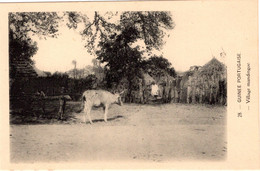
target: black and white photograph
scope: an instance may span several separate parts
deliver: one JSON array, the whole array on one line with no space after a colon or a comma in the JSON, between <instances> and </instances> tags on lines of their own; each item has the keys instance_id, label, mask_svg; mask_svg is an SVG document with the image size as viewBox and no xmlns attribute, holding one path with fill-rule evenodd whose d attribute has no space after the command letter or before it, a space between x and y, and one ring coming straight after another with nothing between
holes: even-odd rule
<instances>
[{"instance_id":1,"label":"black and white photograph","mask_svg":"<svg viewBox=\"0 0 260 171\"><path fill-rule=\"evenodd\" d=\"M11 164L64 163L118 162L159 164L175 162L208 162L219 163L228 161L229 142L228 137L228 115L233 115L237 118L248 116L242 110L250 110L250 105L245 107L241 104L253 103L250 86L250 69L254 70L254 64L247 63L247 67L243 67L247 52L239 42L244 42L244 37L248 31L245 25L248 16L235 18L243 9L243 5L237 5L237 10L232 8L234 3L194 1L186 2L178 1L168 8L136 8L104 8L83 8L89 3L82 3L81 8L69 10L66 3L66 8L38 10L31 8L8 11L7 15L8 27L8 54L9 122L9 159ZM234 105L227 100L233 98L239 111L234 114L228 112ZM234 88L227 88L234 82L229 80L234 70L236 76L230 80L235 80ZM239 84L240 80L247 81L247 90L243 83ZM231 58L236 65L230 65ZM242 68L240 76L239 64Z\"/></svg>"}]
</instances>

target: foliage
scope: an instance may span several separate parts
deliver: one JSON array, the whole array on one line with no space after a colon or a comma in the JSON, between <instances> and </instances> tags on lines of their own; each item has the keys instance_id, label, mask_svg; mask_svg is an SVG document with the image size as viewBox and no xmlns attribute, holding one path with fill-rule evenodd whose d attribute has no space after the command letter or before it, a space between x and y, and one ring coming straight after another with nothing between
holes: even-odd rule
<instances>
[{"instance_id":1,"label":"foliage","mask_svg":"<svg viewBox=\"0 0 260 171\"><path fill-rule=\"evenodd\" d=\"M56 72L53 73L52 77L57 78L68 78L69 77L68 74L56 71Z\"/></svg>"},{"instance_id":2,"label":"foliage","mask_svg":"<svg viewBox=\"0 0 260 171\"><path fill-rule=\"evenodd\" d=\"M10 31L9 38L9 53L10 71L10 78L14 78L16 74L16 67L15 62L19 60L23 60L28 62L29 64L33 64L33 61L31 60L31 56L33 56L37 51L38 50L36 42L33 42L29 37L27 40L17 39L14 38L14 35L12 31Z\"/></svg>"},{"instance_id":3,"label":"foliage","mask_svg":"<svg viewBox=\"0 0 260 171\"><path fill-rule=\"evenodd\" d=\"M86 67L79 69L74 67L74 69L72 69L66 72L70 78L77 79L84 79L90 75L95 75L95 76L97 79L97 84L101 84L104 79L104 74L105 76L104 69L101 65L100 61L94 58L92 61L93 65L87 65Z\"/></svg>"},{"instance_id":4,"label":"foliage","mask_svg":"<svg viewBox=\"0 0 260 171\"><path fill-rule=\"evenodd\" d=\"M127 35L130 37L124 37L131 39L130 42L134 42L138 38L142 39L146 45L147 49L151 50L153 48L160 49L164 44L163 38L166 34L166 31L174 28L174 23L171 16L171 13L166 11L136 11L114 12L99 12L95 11L92 20L87 14L83 14L79 12L68 12L68 24L69 28L77 28L79 23L83 23L85 26L84 30L81 32L82 36L86 39L86 47L91 53L95 53L99 48L98 46L99 42L103 42L108 41L115 38L123 32L127 30L128 28L135 29L135 35Z\"/></svg>"},{"instance_id":5,"label":"foliage","mask_svg":"<svg viewBox=\"0 0 260 171\"><path fill-rule=\"evenodd\" d=\"M110 29L106 29L106 26L112 24L103 18L96 12L95 17L92 24L96 26L96 31L94 35L100 33L100 41L96 49L97 59L101 61L102 63L106 63L105 67L106 77L106 82L108 83L108 87L112 87L112 83L117 83L124 78L127 78L128 82L129 96L131 95L131 91L137 86L138 82L138 78L142 78L141 69L142 71L144 57L142 57L143 51L141 51L139 46L133 47L132 48L132 44L139 40L143 40L146 45L147 50L152 50L152 48L160 49L164 43L163 38L165 35L165 29L173 29L173 23L169 12L125 12L121 13L119 22L117 25L113 24L111 25ZM90 32L87 31L91 26L85 28L85 32L87 36ZM102 30L101 25L107 31L105 32ZM91 45L95 42L90 42Z\"/></svg>"},{"instance_id":6,"label":"foliage","mask_svg":"<svg viewBox=\"0 0 260 171\"><path fill-rule=\"evenodd\" d=\"M51 72L44 72L48 78L49 77L52 75Z\"/></svg>"},{"instance_id":7,"label":"foliage","mask_svg":"<svg viewBox=\"0 0 260 171\"><path fill-rule=\"evenodd\" d=\"M32 36L35 35L39 36L41 38L45 38L48 36L55 37L57 32L58 24L58 20L59 18L56 12L17 12L15 13L9 13L9 49L10 71L10 77L13 78L16 71L16 66L12 64L18 60L26 61L25 62L33 65L33 62L31 58L38 50L36 42L32 40Z\"/></svg>"},{"instance_id":8,"label":"foliage","mask_svg":"<svg viewBox=\"0 0 260 171\"><path fill-rule=\"evenodd\" d=\"M108 87L111 87L111 83L115 82L118 83L122 78L126 77L130 84L134 77L140 75L140 71L142 59L142 52L139 51L138 47L132 48L129 43L135 41L136 32L135 28L130 27L125 30L121 34L116 36L115 38L105 42L100 42L99 46L101 47L101 51L97 51L98 58L102 63L106 63L105 68L106 74L107 72L106 79L107 83L109 83Z\"/></svg>"},{"instance_id":9,"label":"foliage","mask_svg":"<svg viewBox=\"0 0 260 171\"><path fill-rule=\"evenodd\" d=\"M170 76L175 77L177 76L177 74L174 68L175 67L170 67L172 68L168 68L168 70L167 70Z\"/></svg>"},{"instance_id":10,"label":"foliage","mask_svg":"<svg viewBox=\"0 0 260 171\"><path fill-rule=\"evenodd\" d=\"M47 36L55 37L58 30L57 31L58 25L58 19L61 19L60 18L56 12L17 12L15 13L10 13L9 16L9 22L10 28L8 29L12 30L14 35L15 39L25 39L32 35L37 35L41 37L41 38Z\"/></svg>"},{"instance_id":11,"label":"foliage","mask_svg":"<svg viewBox=\"0 0 260 171\"><path fill-rule=\"evenodd\" d=\"M95 59L92 60L93 65L92 70L94 74L97 79L96 82L97 80L97 84L98 86L102 84L103 84L104 78L105 76L104 67L101 66L101 62L99 60Z\"/></svg>"},{"instance_id":12,"label":"foliage","mask_svg":"<svg viewBox=\"0 0 260 171\"><path fill-rule=\"evenodd\" d=\"M176 75L175 69L172 66L171 68L171 63L167 60L169 59L164 58L161 56L154 56L148 59L149 60L144 61L144 65L145 71L149 73L151 76L160 77L165 75L165 73L169 74L170 76L175 77Z\"/></svg>"},{"instance_id":13,"label":"foliage","mask_svg":"<svg viewBox=\"0 0 260 171\"><path fill-rule=\"evenodd\" d=\"M137 33L136 37L140 38L145 41L144 42L148 49L150 49L154 48L159 50L164 44L163 38L166 34L166 31L174 28L174 24L172 20L170 12L162 11L153 11L155 12L149 11L135 11L131 12L127 11L129 12L123 12L121 16L120 15L121 30L123 30L130 27L134 27L136 29L136 33Z\"/></svg>"}]
</instances>

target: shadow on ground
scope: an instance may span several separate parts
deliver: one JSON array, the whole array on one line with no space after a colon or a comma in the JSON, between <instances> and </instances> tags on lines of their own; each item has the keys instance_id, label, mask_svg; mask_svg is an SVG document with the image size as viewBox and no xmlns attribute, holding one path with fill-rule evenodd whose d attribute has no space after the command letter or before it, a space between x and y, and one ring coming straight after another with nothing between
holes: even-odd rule
<instances>
[{"instance_id":1,"label":"shadow on ground","mask_svg":"<svg viewBox=\"0 0 260 171\"><path fill-rule=\"evenodd\" d=\"M115 116L111 118L108 118L107 121L111 121L115 120L119 118L123 118L123 116L119 115L117 116ZM104 119L95 119L91 121L94 123L101 122L105 122ZM91 123L89 121L86 123Z\"/></svg>"}]
</instances>

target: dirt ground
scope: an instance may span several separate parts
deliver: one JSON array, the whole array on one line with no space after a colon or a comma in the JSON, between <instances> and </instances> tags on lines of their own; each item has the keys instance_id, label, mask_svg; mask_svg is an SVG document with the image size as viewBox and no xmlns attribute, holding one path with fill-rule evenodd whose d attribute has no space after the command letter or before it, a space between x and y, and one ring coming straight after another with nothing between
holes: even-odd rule
<instances>
[{"instance_id":1,"label":"dirt ground","mask_svg":"<svg viewBox=\"0 0 260 171\"><path fill-rule=\"evenodd\" d=\"M63 121L51 120L53 122L36 124L11 124L10 134L11 152L11 162L17 163L58 162L108 161L122 160L133 161L148 161L161 162L187 160L225 160L227 147L226 136L226 107L222 106L197 105L187 104L137 105L139 104L126 104L122 106L113 105L109 111L107 124L103 120L103 110L100 108L92 111L93 125L81 123L83 113L78 113L70 112L70 117ZM81 105L72 103L69 105Z\"/></svg>"}]
</instances>

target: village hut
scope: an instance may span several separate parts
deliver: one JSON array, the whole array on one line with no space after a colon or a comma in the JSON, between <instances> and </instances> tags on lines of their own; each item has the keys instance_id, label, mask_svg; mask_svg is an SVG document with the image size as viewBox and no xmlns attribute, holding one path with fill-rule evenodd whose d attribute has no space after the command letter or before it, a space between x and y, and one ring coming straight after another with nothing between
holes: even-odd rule
<instances>
[{"instance_id":1,"label":"village hut","mask_svg":"<svg viewBox=\"0 0 260 171\"><path fill-rule=\"evenodd\" d=\"M224 104L226 103L226 66L214 57L208 62L204 66L195 68L193 67L187 72L186 72L182 78L182 95L181 99L182 101L186 101L188 103L195 103Z\"/></svg>"},{"instance_id":2,"label":"village hut","mask_svg":"<svg viewBox=\"0 0 260 171\"><path fill-rule=\"evenodd\" d=\"M25 91L29 91L30 87L29 88L28 84L30 81L30 80L38 77L38 74L36 70L35 71L35 66L33 65L28 61L23 59L18 58L16 59L12 59L12 62L10 59L10 67L9 65L10 73L10 90L11 96L16 95L16 96Z\"/></svg>"},{"instance_id":3,"label":"village hut","mask_svg":"<svg viewBox=\"0 0 260 171\"><path fill-rule=\"evenodd\" d=\"M167 73L165 72L163 76L162 76L158 82L160 90L160 93L164 103L173 102L174 94L174 84L176 80L175 78L171 76Z\"/></svg>"},{"instance_id":4,"label":"village hut","mask_svg":"<svg viewBox=\"0 0 260 171\"><path fill-rule=\"evenodd\" d=\"M31 87L33 80L42 75L43 73L27 60L25 60L21 58L13 58L15 59L10 59L10 67L9 65L10 73L10 78L9 76L10 84L10 105L11 109L19 107L22 108L26 108L26 110L29 110L32 102L33 102L32 98L31 98L35 92L32 92L32 87Z\"/></svg>"},{"instance_id":5,"label":"village hut","mask_svg":"<svg viewBox=\"0 0 260 171\"><path fill-rule=\"evenodd\" d=\"M226 89L227 89L226 85L227 75L226 66L218 60L215 58L213 58L213 59L203 66L202 70L200 71L199 76L204 79L208 80L208 89L207 94L204 94L204 98L207 98L209 101L209 103L216 103L225 104L226 102L226 93L227 93Z\"/></svg>"}]
</instances>

